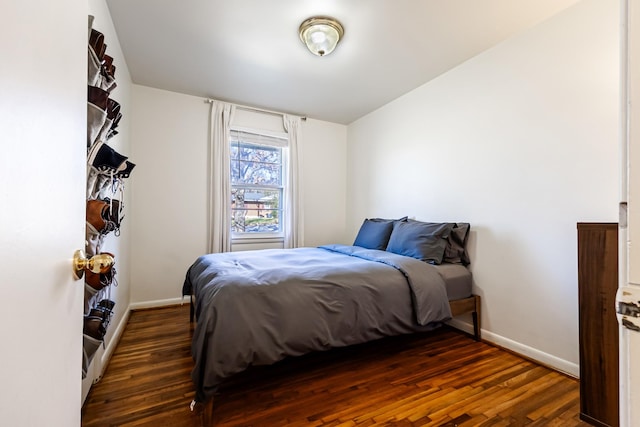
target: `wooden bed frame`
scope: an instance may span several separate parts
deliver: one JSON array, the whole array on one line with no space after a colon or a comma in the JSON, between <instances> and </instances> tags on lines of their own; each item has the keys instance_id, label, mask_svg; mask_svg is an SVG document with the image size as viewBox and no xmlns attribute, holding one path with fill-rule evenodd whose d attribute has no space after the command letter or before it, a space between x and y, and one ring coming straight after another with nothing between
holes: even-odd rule
<instances>
[{"instance_id":1,"label":"wooden bed frame","mask_svg":"<svg viewBox=\"0 0 640 427\"><path fill-rule=\"evenodd\" d=\"M449 301L452 317L455 317L467 313L471 313L472 317L474 333L473 334L476 341L481 341L481 297L478 295L471 295L470 297L462 299ZM193 416L198 418L200 427L208 427L212 426L213 419L214 397L208 402L195 402L195 399L191 404L191 409ZM192 311L193 309L193 298L192 300ZM193 311L191 319L193 322Z\"/></svg>"},{"instance_id":2,"label":"wooden bed frame","mask_svg":"<svg viewBox=\"0 0 640 427\"><path fill-rule=\"evenodd\" d=\"M452 317L471 312L474 331L474 337L476 341L481 341L481 299L479 295L473 295L464 299L450 301L449 304L451 309Z\"/></svg>"}]
</instances>

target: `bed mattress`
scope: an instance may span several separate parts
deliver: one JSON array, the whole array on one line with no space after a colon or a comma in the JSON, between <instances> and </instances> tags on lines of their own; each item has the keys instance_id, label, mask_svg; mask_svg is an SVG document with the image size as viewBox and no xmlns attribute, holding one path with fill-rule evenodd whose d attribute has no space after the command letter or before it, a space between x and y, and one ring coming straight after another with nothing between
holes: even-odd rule
<instances>
[{"instance_id":1,"label":"bed mattress","mask_svg":"<svg viewBox=\"0 0 640 427\"><path fill-rule=\"evenodd\" d=\"M445 283L447 296L449 301L467 298L472 295L472 275L468 268L460 264L445 264L447 263L435 266L438 272L444 280Z\"/></svg>"}]
</instances>

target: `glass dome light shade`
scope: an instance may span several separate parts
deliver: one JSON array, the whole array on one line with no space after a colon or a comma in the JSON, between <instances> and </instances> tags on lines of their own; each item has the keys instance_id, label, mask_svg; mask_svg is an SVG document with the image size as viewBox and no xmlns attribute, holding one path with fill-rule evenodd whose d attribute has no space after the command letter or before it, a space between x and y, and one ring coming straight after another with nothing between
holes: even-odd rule
<instances>
[{"instance_id":1,"label":"glass dome light shade","mask_svg":"<svg viewBox=\"0 0 640 427\"><path fill-rule=\"evenodd\" d=\"M324 56L330 54L335 48L337 44L343 36L344 32L343 28L339 22L331 18L325 17L314 17L306 20L300 25L299 34L301 39L312 53L318 56Z\"/></svg>"}]
</instances>

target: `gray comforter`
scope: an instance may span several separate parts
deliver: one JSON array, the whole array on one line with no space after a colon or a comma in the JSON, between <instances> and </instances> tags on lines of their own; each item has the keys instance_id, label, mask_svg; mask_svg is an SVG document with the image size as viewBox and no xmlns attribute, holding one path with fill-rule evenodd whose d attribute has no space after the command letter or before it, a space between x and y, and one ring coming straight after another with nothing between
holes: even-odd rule
<instances>
[{"instance_id":1,"label":"gray comforter","mask_svg":"<svg viewBox=\"0 0 640 427\"><path fill-rule=\"evenodd\" d=\"M388 252L341 245L331 245L318 248L253 251L203 255L189 268L182 293L195 295L197 324L193 335L192 352L195 363L192 376L196 389L196 400L203 402L210 398L224 379L253 365L271 364L286 357L337 347L361 343L386 336L428 330L451 317L445 286L435 267L422 261Z\"/></svg>"}]
</instances>

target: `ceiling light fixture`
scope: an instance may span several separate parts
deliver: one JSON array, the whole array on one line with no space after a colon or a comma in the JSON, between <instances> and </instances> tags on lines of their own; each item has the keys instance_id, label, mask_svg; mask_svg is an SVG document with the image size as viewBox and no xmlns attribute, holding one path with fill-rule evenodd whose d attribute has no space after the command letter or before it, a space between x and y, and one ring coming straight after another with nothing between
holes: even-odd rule
<instances>
[{"instance_id":1,"label":"ceiling light fixture","mask_svg":"<svg viewBox=\"0 0 640 427\"><path fill-rule=\"evenodd\" d=\"M313 17L306 20L300 25L299 30L300 38L310 51L314 54L320 56L324 56L330 54L334 49L344 34L344 30L341 24L335 19L328 17Z\"/></svg>"}]
</instances>

